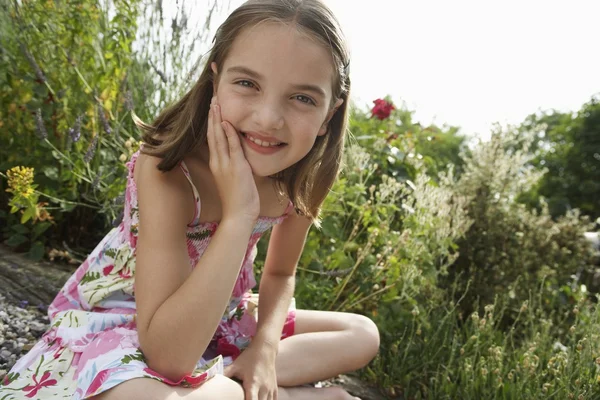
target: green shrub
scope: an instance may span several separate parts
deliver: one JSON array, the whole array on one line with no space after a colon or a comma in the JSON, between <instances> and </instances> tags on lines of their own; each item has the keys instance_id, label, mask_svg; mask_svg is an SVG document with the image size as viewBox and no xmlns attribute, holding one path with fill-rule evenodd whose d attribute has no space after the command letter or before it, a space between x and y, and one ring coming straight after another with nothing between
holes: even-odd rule
<instances>
[{"instance_id":1,"label":"green shrub","mask_svg":"<svg viewBox=\"0 0 600 400\"><path fill-rule=\"evenodd\" d=\"M192 77L187 72L195 45L204 43L207 38L191 34L187 26L187 16L181 7L174 20L164 21L160 2L83 0L65 2L43 1L4 2L0 6L1 37L0 42L0 171L0 207L5 211L10 201L12 209L0 213L6 243L18 250L28 250L35 259L43 256L46 246L62 247L67 244L81 249L82 255L89 251L110 228L122 209L121 195L125 188L126 176L125 162L138 147L138 134L130 114L133 108L142 120L151 121L159 110L176 97ZM14 193L6 193L8 176L4 172L14 167L33 168L35 191L26 200L14 200ZM38 215L48 216L42 222ZM191 41L191 48L183 47ZM210 24L210 13L205 24Z\"/></svg>"},{"instance_id":2,"label":"green shrub","mask_svg":"<svg viewBox=\"0 0 600 400\"><path fill-rule=\"evenodd\" d=\"M491 304L497 294L506 293L511 300L513 309L529 298L529 290L543 282L544 306L559 309L573 301L580 289L579 275L591 267L591 250L583 234L591 225L575 211L554 222L544 206L540 212L530 210L515 200L538 181L544 171L535 170L528 165L532 155L528 152L529 139L509 131L499 131L493 134L489 142L479 144L466 160L464 171L455 188L456 194L469 197L467 212L473 223L464 237L457 241L459 256L448 270L448 274L441 281L442 287L448 288L453 287L456 294L466 296L460 308L468 315L477 304Z\"/></svg>"}]
</instances>

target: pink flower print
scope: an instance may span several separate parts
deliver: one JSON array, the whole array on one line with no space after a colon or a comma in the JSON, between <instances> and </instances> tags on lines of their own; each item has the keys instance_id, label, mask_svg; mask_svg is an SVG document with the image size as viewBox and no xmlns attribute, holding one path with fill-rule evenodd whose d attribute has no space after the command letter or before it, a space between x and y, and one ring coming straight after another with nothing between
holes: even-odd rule
<instances>
[{"instance_id":1,"label":"pink flower print","mask_svg":"<svg viewBox=\"0 0 600 400\"><path fill-rule=\"evenodd\" d=\"M29 385L21 389L26 392L28 391L30 392L25 396L32 399L36 395L38 391L44 387L52 386L57 384L57 379L52 379L48 380L51 374L50 371L46 371L41 378L39 382L35 373L32 378L36 385Z\"/></svg>"},{"instance_id":2,"label":"pink flower print","mask_svg":"<svg viewBox=\"0 0 600 400\"><path fill-rule=\"evenodd\" d=\"M223 356L226 357L226 356L230 356L235 360L241 353L240 349L236 346L233 344L229 343L226 339L227 338L220 338L217 343L217 352Z\"/></svg>"},{"instance_id":3,"label":"pink flower print","mask_svg":"<svg viewBox=\"0 0 600 400\"><path fill-rule=\"evenodd\" d=\"M237 330L241 336L250 337L255 336L257 327L257 322L254 316L246 312L245 312L237 324Z\"/></svg>"},{"instance_id":4,"label":"pink flower print","mask_svg":"<svg viewBox=\"0 0 600 400\"><path fill-rule=\"evenodd\" d=\"M295 311L289 311L288 315L284 324L284 325L281 338L283 339L294 335L295 327L295 323L296 315Z\"/></svg>"},{"instance_id":5,"label":"pink flower print","mask_svg":"<svg viewBox=\"0 0 600 400\"><path fill-rule=\"evenodd\" d=\"M108 378L110 374L116 372L120 370L126 370L126 368L116 367L105 370L100 371L93 380L88 388L86 392L85 397L97 394L97 391Z\"/></svg>"},{"instance_id":6,"label":"pink flower print","mask_svg":"<svg viewBox=\"0 0 600 400\"><path fill-rule=\"evenodd\" d=\"M121 344L122 335L118 334L113 330L110 330L99 333L95 340L89 343L87 347L82 351L79 363L80 368L77 368L76 377L77 379L78 372L83 369L88 361L96 358L100 355L107 353L119 347Z\"/></svg>"},{"instance_id":7,"label":"pink flower print","mask_svg":"<svg viewBox=\"0 0 600 400\"><path fill-rule=\"evenodd\" d=\"M110 374L110 370L102 370L96 376L91 383L87 390L85 395L86 397L92 395L96 394L95 393L101 386L106 380Z\"/></svg>"},{"instance_id":8,"label":"pink flower print","mask_svg":"<svg viewBox=\"0 0 600 400\"><path fill-rule=\"evenodd\" d=\"M114 268L114 265L110 265L103 268L103 274L104 276L108 276Z\"/></svg>"},{"instance_id":9,"label":"pink flower print","mask_svg":"<svg viewBox=\"0 0 600 400\"><path fill-rule=\"evenodd\" d=\"M189 240L187 242L187 249L189 258L194 261L194 263L198 260L199 256L199 253L193 241Z\"/></svg>"},{"instance_id":10,"label":"pink flower print","mask_svg":"<svg viewBox=\"0 0 600 400\"><path fill-rule=\"evenodd\" d=\"M132 233L130 233L130 245L133 249L137 248L137 238L138 238L136 234Z\"/></svg>"},{"instance_id":11,"label":"pink flower print","mask_svg":"<svg viewBox=\"0 0 600 400\"><path fill-rule=\"evenodd\" d=\"M74 351L80 351L88 345L97 335L97 333L87 333L86 335L76 340L71 343L71 346Z\"/></svg>"},{"instance_id":12,"label":"pink flower print","mask_svg":"<svg viewBox=\"0 0 600 400\"><path fill-rule=\"evenodd\" d=\"M127 267L126 267L122 269L121 269L118 274L121 278L126 279L131 278L132 276L131 270Z\"/></svg>"}]
</instances>

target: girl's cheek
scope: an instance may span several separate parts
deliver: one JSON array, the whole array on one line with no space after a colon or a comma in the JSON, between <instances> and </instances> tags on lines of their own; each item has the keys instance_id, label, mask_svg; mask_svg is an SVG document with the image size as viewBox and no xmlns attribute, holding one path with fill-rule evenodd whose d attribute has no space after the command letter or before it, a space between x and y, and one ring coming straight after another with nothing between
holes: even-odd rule
<instances>
[{"instance_id":1,"label":"girl's cheek","mask_svg":"<svg viewBox=\"0 0 600 400\"><path fill-rule=\"evenodd\" d=\"M248 103L244 101L238 97L225 97L219 99L219 103L221 107L223 120L228 120L229 122L233 122L241 116L248 108Z\"/></svg>"}]
</instances>

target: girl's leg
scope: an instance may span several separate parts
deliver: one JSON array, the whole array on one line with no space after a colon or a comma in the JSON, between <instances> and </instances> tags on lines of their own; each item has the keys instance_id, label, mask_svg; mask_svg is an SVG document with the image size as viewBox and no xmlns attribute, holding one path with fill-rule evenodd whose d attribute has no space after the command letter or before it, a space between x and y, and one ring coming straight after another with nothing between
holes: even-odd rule
<instances>
[{"instance_id":1,"label":"girl's leg","mask_svg":"<svg viewBox=\"0 0 600 400\"><path fill-rule=\"evenodd\" d=\"M360 315L347 313L303 310L297 310L294 335L281 341L277 358L276 370L278 385L285 387L297 386L334 377L340 374L356 370L366 366L377 354L379 347L379 333L375 324L368 318Z\"/></svg>"},{"instance_id":2,"label":"girl's leg","mask_svg":"<svg viewBox=\"0 0 600 400\"><path fill-rule=\"evenodd\" d=\"M198 388L193 389L169 386L161 382L148 378L140 378L125 382L91 399L95 400L183 400L244 400L244 393L242 387L237 383L221 375L216 375ZM339 388L332 388L319 389L313 388L280 388L278 394L278 400L348 400L353 398Z\"/></svg>"},{"instance_id":3,"label":"girl's leg","mask_svg":"<svg viewBox=\"0 0 600 400\"><path fill-rule=\"evenodd\" d=\"M222 375L216 375L198 388L193 389L189 388L174 387L150 378L139 378L124 382L91 399L96 400L120 400L124 399L133 400L173 400L177 399L194 400L215 400L219 399L244 400L244 392L241 386L232 380Z\"/></svg>"}]
</instances>

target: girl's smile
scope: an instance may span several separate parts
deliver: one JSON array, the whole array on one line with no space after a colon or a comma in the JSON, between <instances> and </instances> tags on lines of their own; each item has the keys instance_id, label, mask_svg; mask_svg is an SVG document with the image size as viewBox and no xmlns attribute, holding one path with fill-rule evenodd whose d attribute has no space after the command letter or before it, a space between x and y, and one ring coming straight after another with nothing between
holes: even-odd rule
<instances>
[{"instance_id":1,"label":"girl's smile","mask_svg":"<svg viewBox=\"0 0 600 400\"><path fill-rule=\"evenodd\" d=\"M287 146L287 144L264 135L259 134L255 132L239 132L243 140L248 147L259 153L264 154L273 154L278 151L282 150L284 146Z\"/></svg>"}]
</instances>

